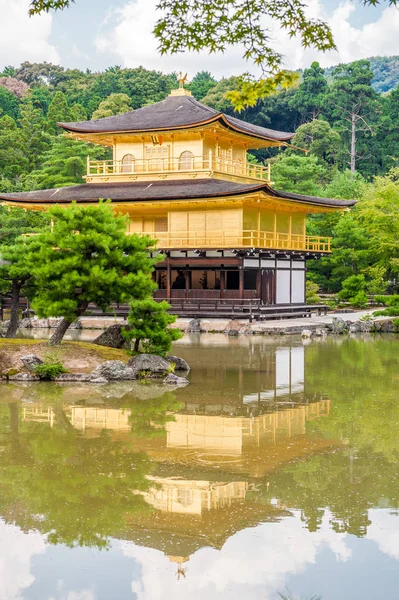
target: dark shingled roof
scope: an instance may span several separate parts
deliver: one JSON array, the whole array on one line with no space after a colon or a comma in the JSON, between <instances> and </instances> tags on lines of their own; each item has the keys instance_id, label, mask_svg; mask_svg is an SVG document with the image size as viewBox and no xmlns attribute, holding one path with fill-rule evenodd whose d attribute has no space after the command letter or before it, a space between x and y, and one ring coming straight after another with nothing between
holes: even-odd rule
<instances>
[{"instance_id":1,"label":"dark shingled roof","mask_svg":"<svg viewBox=\"0 0 399 600\"><path fill-rule=\"evenodd\" d=\"M99 198L110 198L116 202L126 202L160 200L171 200L205 198L225 196L237 196L258 191L262 191L274 197L297 201L308 204L342 208L349 207L355 204L355 200L340 200L314 197L277 191L272 189L265 183L239 183L217 179L199 179L197 180L179 180L169 181L84 184L75 186L27 192L9 193L0 193L0 200L25 203L64 204L75 200L82 203L97 202Z\"/></svg>"},{"instance_id":2,"label":"dark shingled roof","mask_svg":"<svg viewBox=\"0 0 399 600\"><path fill-rule=\"evenodd\" d=\"M165 100L127 113L95 120L79 122L59 123L61 127L68 131L82 133L153 132L170 130L201 125L211 122L220 121L226 127L242 133L264 139L275 141L288 141L293 137L294 133L276 131L250 124L215 110L201 103L189 96L168 96Z\"/></svg>"}]
</instances>

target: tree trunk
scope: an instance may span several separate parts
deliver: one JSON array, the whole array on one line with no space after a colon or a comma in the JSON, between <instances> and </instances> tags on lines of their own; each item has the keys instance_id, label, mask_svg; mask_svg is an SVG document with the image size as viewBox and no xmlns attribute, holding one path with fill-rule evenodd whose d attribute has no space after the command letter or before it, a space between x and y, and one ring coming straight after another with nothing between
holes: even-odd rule
<instances>
[{"instance_id":1,"label":"tree trunk","mask_svg":"<svg viewBox=\"0 0 399 600\"><path fill-rule=\"evenodd\" d=\"M57 327L54 333L50 338L49 341L49 345L53 346L55 345L59 345L62 341L66 332L72 323L73 321L68 320L64 318L63 318L59 325Z\"/></svg>"},{"instance_id":2,"label":"tree trunk","mask_svg":"<svg viewBox=\"0 0 399 600\"><path fill-rule=\"evenodd\" d=\"M137 338L135 339L134 348L134 352L139 352L139 349L141 338Z\"/></svg>"},{"instance_id":3,"label":"tree trunk","mask_svg":"<svg viewBox=\"0 0 399 600\"><path fill-rule=\"evenodd\" d=\"M63 318L59 325L57 327L54 333L49 340L49 345L53 346L61 344L65 334L73 321ZM88 301L80 304L76 315L76 319L83 315L86 310L88 306Z\"/></svg>"},{"instance_id":4,"label":"tree trunk","mask_svg":"<svg viewBox=\"0 0 399 600\"><path fill-rule=\"evenodd\" d=\"M21 286L22 284L18 281L14 280L12 283L11 300L11 312L10 321L6 333L6 338L15 338L18 328L19 316L18 312L19 308L19 303Z\"/></svg>"},{"instance_id":5,"label":"tree trunk","mask_svg":"<svg viewBox=\"0 0 399 600\"><path fill-rule=\"evenodd\" d=\"M352 112L351 119L351 139L350 162L350 171L352 175L354 175L356 170L356 114Z\"/></svg>"}]
</instances>

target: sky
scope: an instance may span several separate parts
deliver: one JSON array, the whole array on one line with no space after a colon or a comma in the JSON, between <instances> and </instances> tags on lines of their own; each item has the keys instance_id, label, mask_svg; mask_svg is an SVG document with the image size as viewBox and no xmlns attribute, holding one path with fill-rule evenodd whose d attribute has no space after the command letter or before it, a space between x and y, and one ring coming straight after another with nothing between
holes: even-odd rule
<instances>
[{"instance_id":1,"label":"sky","mask_svg":"<svg viewBox=\"0 0 399 600\"><path fill-rule=\"evenodd\" d=\"M29 0L0 0L0 69L7 65L18 66L22 61L38 62L47 61L67 67L100 71L112 65L134 68L140 66L165 72L185 70L192 77L198 70L208 70L218 78L240 74L247 70L256 75L256 69L242 58L242 47L233 47L221 55L210 55L205 52L160 57L152 30L157 19L156 0L78 0L68 9L28 18ZM359 0L307 0L309 16L325 19L330 23L338 50L325 53L302 49L299 40L290 40L284 32L272 25L271 36L275 46L284 56L284 66L289 69L307 68L315 59L324 67L372 56L387 56L399 54L398 34L399 30L399 9L384 2L375 7L364 7Z\"/></svg>"}]
</instances>

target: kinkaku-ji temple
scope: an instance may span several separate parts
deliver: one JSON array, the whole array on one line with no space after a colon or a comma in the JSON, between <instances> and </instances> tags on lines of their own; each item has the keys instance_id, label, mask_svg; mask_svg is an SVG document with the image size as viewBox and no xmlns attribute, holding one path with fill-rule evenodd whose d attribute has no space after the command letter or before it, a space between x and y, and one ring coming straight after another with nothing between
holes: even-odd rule
<instances>
[{"instance_id":1,"label":"kinkaku-ji temple","mask_svg":"<svg viewBox=\"0 0 399 600\"><path fill-rule=\"evenodd\" d=\"M296 307L305 304L305 283L306 261L331 252L331 238L306 235L306 215L347 210L354 202L289 193L272 189L269 167L248 162L247 151L265 148L286 146L294 134L272 130L248 123L213 109L195 100L182 84L164 100L125 114L89 121L58 124L73 138L113 148L113 160L87 160L86 182L81 185L28 192L1 194L0 199L9 204L40 211L54 204L82 203L87 204L110 198L116 211L129 214L129 232L150 235L158 240L157 246L165 255L165 260L157 265L155 276L158 286L155 297L168 299L184 307L195 301L212 301L215 309L222 304L255 301L260 305Z\"/></svg>"}]
</instances>

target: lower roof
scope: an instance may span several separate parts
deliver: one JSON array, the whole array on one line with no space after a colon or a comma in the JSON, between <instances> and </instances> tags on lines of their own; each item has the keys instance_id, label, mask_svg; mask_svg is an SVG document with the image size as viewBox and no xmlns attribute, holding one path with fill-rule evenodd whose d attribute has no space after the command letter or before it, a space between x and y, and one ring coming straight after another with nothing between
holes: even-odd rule
<instances>
[{"instance_id":1,"label":"lower roof","mask_svg":"<svg viewBox=\"0 0 399 600\"><path fill-rule=\"evenodd\" d=\"M240 183L218 179L200 179L196 180L183 180L144 182L98 183L89 183L73 186L27 192L9 193L0 193L0 201L25 204L65 204L75 201L79 203L95 203L101 198L106 199L110 198L113 202L131 202L160 200L183 200L232 196L238 196L255 192L263 192L270 196L312 205L340 208L352 207L357 201L353 200L343 200L323 198L278 191L273 189L265 183Z\"/></svg>"}]
</instances>

